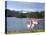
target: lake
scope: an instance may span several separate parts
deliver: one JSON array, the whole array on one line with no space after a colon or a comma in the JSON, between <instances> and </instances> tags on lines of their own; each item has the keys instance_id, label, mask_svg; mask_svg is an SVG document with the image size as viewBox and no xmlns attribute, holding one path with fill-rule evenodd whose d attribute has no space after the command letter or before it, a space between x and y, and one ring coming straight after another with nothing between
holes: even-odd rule
<instances>
[{"instance_id":1,"label":"lake","mask_svg":"<svg viewBox=\"0 0 46 35\"><path fill-rule=\"evenodd\" d=\"M16 18L16 17L7 17L7 31L16 31L16 30L28 30L27 25L28 23L27 22L24 22L24 20L30 20L34 18ZM40 19L38 19L38 24L36 26L35 25L33 29L42 29L42 24L44 21L43 19L40 18ZM18 21L18 20L21 20L21 22ZM23 22L22 22L23 21Z\"/></svg>"}]
</instances>

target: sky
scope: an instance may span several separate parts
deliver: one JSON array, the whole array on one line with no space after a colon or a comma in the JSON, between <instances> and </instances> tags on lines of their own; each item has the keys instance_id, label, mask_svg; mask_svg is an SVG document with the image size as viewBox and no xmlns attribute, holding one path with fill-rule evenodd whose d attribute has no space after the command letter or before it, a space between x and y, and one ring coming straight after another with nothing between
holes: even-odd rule
<instances>
[{"instance_id":1,"label":"sky","mask_svg":"<svg viewBox=\"0 0 46 35\"><path fill-rule=\"evenodd\" d=\"M44 10L44 3L40 3L28 2L24 2L12 1L7 1L7 9L20 11L20 10L31 11L39 11Z\"/></svg>"}]
</instances>

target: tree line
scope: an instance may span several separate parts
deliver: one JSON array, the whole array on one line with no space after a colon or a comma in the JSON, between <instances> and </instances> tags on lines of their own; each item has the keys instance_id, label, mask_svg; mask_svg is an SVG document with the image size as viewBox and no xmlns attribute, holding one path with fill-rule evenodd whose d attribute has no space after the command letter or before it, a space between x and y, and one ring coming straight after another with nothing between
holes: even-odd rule
<instances>
[{"instance_id":1,"label":"tree line","mask_svg":"<svg viewBox=\"0 0 46 35\"><path fill-rule=\"evenodd\" d=\"M44 12L46 11L37 12L39 11L34 12L22 13L21 13L18 11L11 10L7 9L5 9L5 17L11 17L22 18L44 18Z\"/></svg>"}]
</instances>

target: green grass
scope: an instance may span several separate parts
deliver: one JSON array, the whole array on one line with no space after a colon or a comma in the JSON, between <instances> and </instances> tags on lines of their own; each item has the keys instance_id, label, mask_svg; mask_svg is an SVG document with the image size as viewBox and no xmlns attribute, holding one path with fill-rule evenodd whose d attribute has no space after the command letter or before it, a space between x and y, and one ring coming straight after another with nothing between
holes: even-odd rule
<instances>
[{"instance_id":1,"label":"green grass","mask_svg":"<svg viewBox=\"0 0 46 35\"><path fill-rule=\"evenodd\" d=\"M24 33L33 33L40 32L44 32L42 28L41 30L26 30L20 31L12 32L8 32L8 34L13 34Z\"/></svg>"}]
</instances>

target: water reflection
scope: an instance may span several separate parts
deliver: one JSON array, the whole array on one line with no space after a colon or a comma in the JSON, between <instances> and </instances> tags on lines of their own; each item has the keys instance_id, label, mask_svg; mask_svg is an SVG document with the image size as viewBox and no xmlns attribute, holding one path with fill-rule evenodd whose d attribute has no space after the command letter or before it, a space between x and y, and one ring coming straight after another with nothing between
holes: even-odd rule
<instances>
[{"instance_id":1,"label":"water reflection","mask_svg":"<svg viewBox=\"0 0 46 35\"><path fill-rule=\"evenodd\" d=\"M7 31L11 31L20 30L28 30L27 25L28 24L30 23L28 22L24 22L24 20L32 20L32 18L27 18L29 19L25 18L19 18L11 17L7 17ZM39 20L38 18L38 22L39 24L35 26L34 26L33 30L34 29L36 28L37 29L42 29L42 27L43 19L41 19ZM19 21L17 20L21 20L21 22Z\"/></svg>"}]
</instances>

